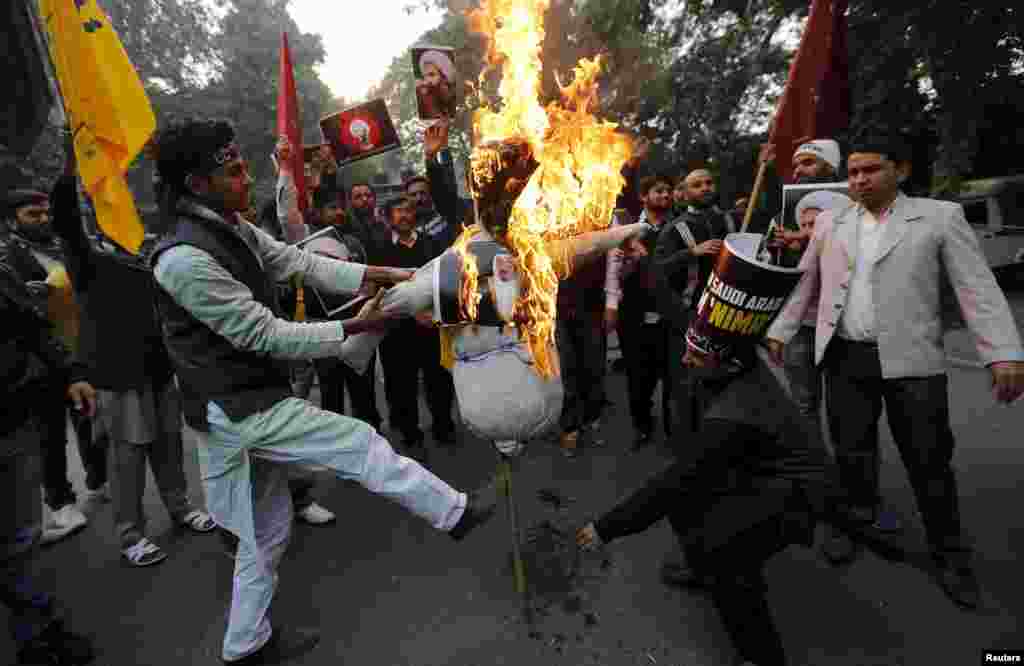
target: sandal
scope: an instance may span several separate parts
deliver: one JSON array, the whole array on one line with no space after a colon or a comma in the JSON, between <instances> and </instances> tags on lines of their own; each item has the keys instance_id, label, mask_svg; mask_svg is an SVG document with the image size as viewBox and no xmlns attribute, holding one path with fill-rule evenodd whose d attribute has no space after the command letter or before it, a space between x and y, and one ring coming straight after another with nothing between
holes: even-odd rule
<instances>
[{"instance_id":1,"label":"sandal","mask_svg":"<svg viewBox=\"0 0 1024 666\"><path fill-rule=\"evenodd\" d=\"M184 516L181 521L182 525L198 533L208 533L214 530L217 526L213 518L208 513L198 510L193 510Z\"/></svg>"},{"instance_id":2,"label":"sandal","mask_svg":"<svg viewBox=\"0 0 1024 666\"><path fill-rule=\"evenodd\" d=\"M150 541L146 538L142 538L132 546L122 549L121 554L131 565L138 567L144 567L154 565L161 562L166 559L167 555L155 544Z\"/></svg>"}]
</instances>

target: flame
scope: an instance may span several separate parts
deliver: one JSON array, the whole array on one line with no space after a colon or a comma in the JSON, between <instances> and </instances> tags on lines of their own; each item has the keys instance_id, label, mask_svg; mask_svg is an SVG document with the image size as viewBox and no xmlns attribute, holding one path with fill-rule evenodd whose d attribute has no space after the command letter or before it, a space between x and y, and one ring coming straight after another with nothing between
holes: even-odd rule
<instances>
[{"instance_id":1,"label":"flame","mask_svg":"<svg viewBox=\"0 0 1024 666\"><path fill-rule=\"evenodd\" d=\"M452 245L452 249L459 255L462 261L462 280L459 294L460 318L465 321L475 321L478 315L478 307L482 297L478 290L478 284L479 270L474 256L468 252L468 243L479 229L474 225L463 231Z\"/></svg>"},{"instance_id":2,"label":"flame","mask_svg":"<svg viewBox=\"0 0 1024 666\"><path fill-rule=\"evenodd\" d=\"M546 242L607 227L611 219L617 198L625 183L620 169L632 152L632 141L611 122L601 121L592 114L597 103L601 58L583 59L574 68L572 81L566 86L559 85L561 99L542 107L540 99L544 32L543 19L551 0L482 0L479 8L468 13L471 29L488 37L488 67L481 75L481 87L487 72L500 66L503 75L498 90L502 102L500 110L484 105L473 114L474 146L511 140L525 141L538 165L511 209L507 233L508 243L521 277L521 295L516 304L513 319L534 360L539 375L553 377L557 367L552 360L558 279ZM475 229L470 227L453 246L463 259L463 311L476 314L478 272L473 256L465 250ZM485 179L502 166L491 151L475 150L470 169L474 178Z\"/></svg>"}]
</instances>

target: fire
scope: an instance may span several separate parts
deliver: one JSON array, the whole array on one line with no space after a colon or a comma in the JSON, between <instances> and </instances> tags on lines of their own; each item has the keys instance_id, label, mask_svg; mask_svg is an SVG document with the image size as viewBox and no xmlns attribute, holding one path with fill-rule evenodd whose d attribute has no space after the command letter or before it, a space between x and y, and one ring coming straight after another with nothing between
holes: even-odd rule
<instances>
[{"instance_id":1,"label":"fire","mask_svg":"<svg viewBox=\"0 0 1024 666\"><path fill-rule=\"evenodd\" d=\"M541 376L553 377L556 367L550 356L553 347L558 279L545 243L606 227L611 219L617 198L625 183L619 171L632 152L632 143L613 123L601 121L592 114L598 98L597 79L601 71L601 57L579 61L568 86L559 85L561 99L542 107L540 97L544 32L543 19L551 0L482 0L479 8L468 13L472 29L488 37L488 68L481 76L481 84L488 70L501 67L500 110L485 105L474 114L474 151L470 171L475 182L483 182L503 166L493 151L479 149L484 144L513 141L525 143L538 166L513 204L508 225L508 244L521 276L521 294L513 316L521 338L526 342ZM478 273L473 257L466 250L469 238L478 230L470 228L454 246L463 261L463 311L475 317L479 297L476 288Z\"/></svg>"}]
</instances>

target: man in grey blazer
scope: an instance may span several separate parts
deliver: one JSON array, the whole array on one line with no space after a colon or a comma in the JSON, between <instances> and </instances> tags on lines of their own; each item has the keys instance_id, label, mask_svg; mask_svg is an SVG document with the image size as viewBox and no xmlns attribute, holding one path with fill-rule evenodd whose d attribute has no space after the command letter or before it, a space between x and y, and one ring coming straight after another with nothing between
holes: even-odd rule
<instances>
[{"instance_id":1,"label":"man in grey blazer","mask_svg":"<svg viewBox=\"0 0 1024 666\"><path fill-rule=\"evenodd\" d=\"M843 487L850 495L852 516L867 523L875 520L879 499L878 458L878 422L884 402L893 437L911 481L936 566L936 577L947 595L962 607L975 608L981 598L971 563L971 548L961 530L956 480L951 464L955 440L950 427L940 294L943 274L952 286L965 321L976 338L978 353L992 373L994 399L1009 405L1024 393L1024 349L1009 307L958 204L906 196L898 189L909 173L908 149L898 138L867 139L853 148L848 159L850 191L857 204L821 214L801 265L806 272L766 336L774 360L781 362L783 347L798 330L806 310L817 303L815 361L824 368L830 428ZM824 546L826 555L836 564L852 560L856 551L847 537L833 532Z\"/></svg>"}]
</instances>

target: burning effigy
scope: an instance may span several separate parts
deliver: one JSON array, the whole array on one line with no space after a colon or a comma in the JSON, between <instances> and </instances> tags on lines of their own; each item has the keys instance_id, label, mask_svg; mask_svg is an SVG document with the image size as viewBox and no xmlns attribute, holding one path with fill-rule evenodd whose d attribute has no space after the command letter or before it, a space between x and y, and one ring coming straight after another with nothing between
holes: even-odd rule
<instances>
[{"instance_id":1,"label":"burning effigy","mask_svg":"<svg viewBox=\"0 0 1024 666\"><path fill-rule=\"evenodd\" d=\"M562 391L554 343L558 281L569 277L580 264L648 231L643 224L608 229L617 198L625 184L620 170L632 153L632 141L613 124L595 116L601 59L582 59L574 69L572 82L560 87L560 98L544 106L541 102L543 19L551 0L485 0L468 15L472 28L488 38L488 63L483 75L500 68L499 104L484 104L473 114L473 151L467 175L477 222L466 229L446 253L417 271L412 280L392 288L383 298L382 308L410 316L427 310L442 329L442 360L452 371L462 420L473 433L493 443L506 455L519 451L522 443L543 433L556 424L562 407ZM369 360L374 336L351 340L351 346L364 349L347 355L354 364Z\"/></svg>"}]
</instances>

